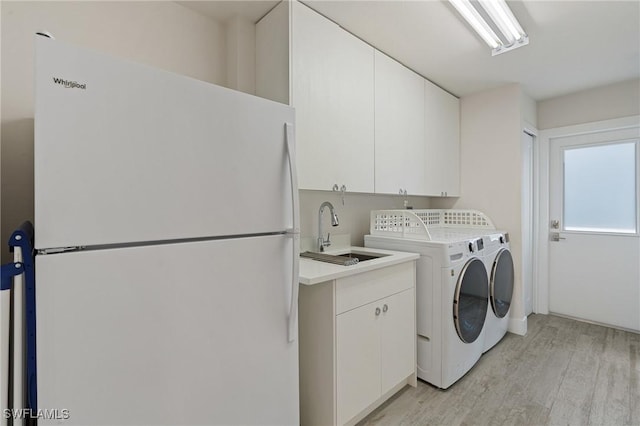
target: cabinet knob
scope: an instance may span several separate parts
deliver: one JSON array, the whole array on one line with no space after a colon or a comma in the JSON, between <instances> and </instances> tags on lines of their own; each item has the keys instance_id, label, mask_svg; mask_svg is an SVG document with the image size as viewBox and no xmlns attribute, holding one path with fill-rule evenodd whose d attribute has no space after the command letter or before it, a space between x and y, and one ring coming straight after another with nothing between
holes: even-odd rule
<instances>
[{"instance_id":1,"label":"cabinet knob","mask_svg":"<svg viewBox=\"0 0 640 426\"><path fill-rule=\"evenodd\" d=\"M389 305L385 304L383 306L383 312L385 312L385 314L388 310L388 306Z\"/></svg>"},{"instance_id":2,"label":"cabinet knob","mask_svg":"<svg viewBox=\"0 0 640 426\"><path fill-rule=\"evenodd\" d=\"M375 315L378 316L380 315L381 311L379 307L376 307L375 311Z\"/></svg>"}]
</instances>

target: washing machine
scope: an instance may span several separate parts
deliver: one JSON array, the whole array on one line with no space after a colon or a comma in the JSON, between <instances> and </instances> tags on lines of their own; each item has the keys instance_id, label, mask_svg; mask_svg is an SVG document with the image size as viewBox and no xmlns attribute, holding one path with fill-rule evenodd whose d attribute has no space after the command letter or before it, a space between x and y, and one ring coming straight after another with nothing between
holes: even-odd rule
<instances>
[{"instance_id":1,"label":"washing machine","mask_svg":"<svg viewBox=\"0 0 640 426\"><path fill-rule=\"evenodd\" d=\"M365 236L365 247L419 253L420 257L416 265L417 370L419 378L439 388L446 389L467 373L477 362L483 353L485 327L489 301L489 282L484 260L484 239L481 233L471 234L467 230L447 227L442 210L384 210L372 212L370 234Z\"/></svg>"},{"instance_id":2,"label":"washing machine","mask_svg":"<svg viewBox=\"0 0 640 426\"><path fill-rule=\"evenodd\" d=\"M485 267L488 273L489 287L489 307L485 324L485 336L483 353L495 346L505 335L508 329L510 309L514 287L514 266L509 245L509 233L500 231L491 231L484 236L484 255Z\"/></svg>"}]
</instances>

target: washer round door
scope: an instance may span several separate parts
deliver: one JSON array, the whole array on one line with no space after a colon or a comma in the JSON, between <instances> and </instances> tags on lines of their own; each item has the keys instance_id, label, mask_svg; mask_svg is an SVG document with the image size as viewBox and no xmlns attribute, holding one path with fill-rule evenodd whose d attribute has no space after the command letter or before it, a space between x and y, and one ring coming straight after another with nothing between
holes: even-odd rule
<instances>
[{"instance_id":1,"label":"washer round door","mask_svg":"<svg viewBox=\"0 0 640 426\"><path fill-rule=\"evenodd\" d=\"M484 325L488 308L489 290L487 272L483 262L479 258L474 258L465 264L458 279L453 304L453 317L457 333L461 340L466 343L471 343L475 341L481 333Z\"/></svg>"},{"instance_id":2,"label":"washer round door","mask_svg":"<svg viewBox=\"0 0 640 426\"><path fill-rule=\"evenodd\" d=\"M490 300L493 311L498 318L503 318L508 314L512 298L514 283L514 267L511 252L507 249L501 249L498 253L494 261L492 268L490 284Z\"/></svg>"}]
</instances>

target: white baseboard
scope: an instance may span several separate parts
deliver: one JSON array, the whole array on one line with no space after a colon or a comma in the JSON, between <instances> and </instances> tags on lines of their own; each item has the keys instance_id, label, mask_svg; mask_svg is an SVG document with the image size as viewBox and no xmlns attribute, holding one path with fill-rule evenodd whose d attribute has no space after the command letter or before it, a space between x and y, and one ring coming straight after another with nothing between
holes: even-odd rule
<instances>
[{"instance_id":1,"label":"white baseboard","mask_svg":"<svg viewBox=\"0 0 640 426\"><path fill-rule=\"evenodd\" d=\"M521 318L509 318L508 331L515 334L523 336L527 334L527 317L525 316Z\"/></svg>"}]
</instances>

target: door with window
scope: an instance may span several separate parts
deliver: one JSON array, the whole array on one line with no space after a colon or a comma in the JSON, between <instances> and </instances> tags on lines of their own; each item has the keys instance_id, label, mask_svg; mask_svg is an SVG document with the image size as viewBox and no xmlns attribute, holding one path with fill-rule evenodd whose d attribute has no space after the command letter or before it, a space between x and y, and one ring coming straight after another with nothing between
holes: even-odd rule
<instances>
[{"instance_id":1,"label":"door with window","mask_svg":"<svg viewBox=\"0 0 640 426\"><path fill-rule=\"evenodd\" d=\"M638 127L619 130L610 130L550 139L549 262L549 312L622 328L640 331L640 273L639 202L638 191L639 183L640 133Z\"/></svg>"}]
</instances>

